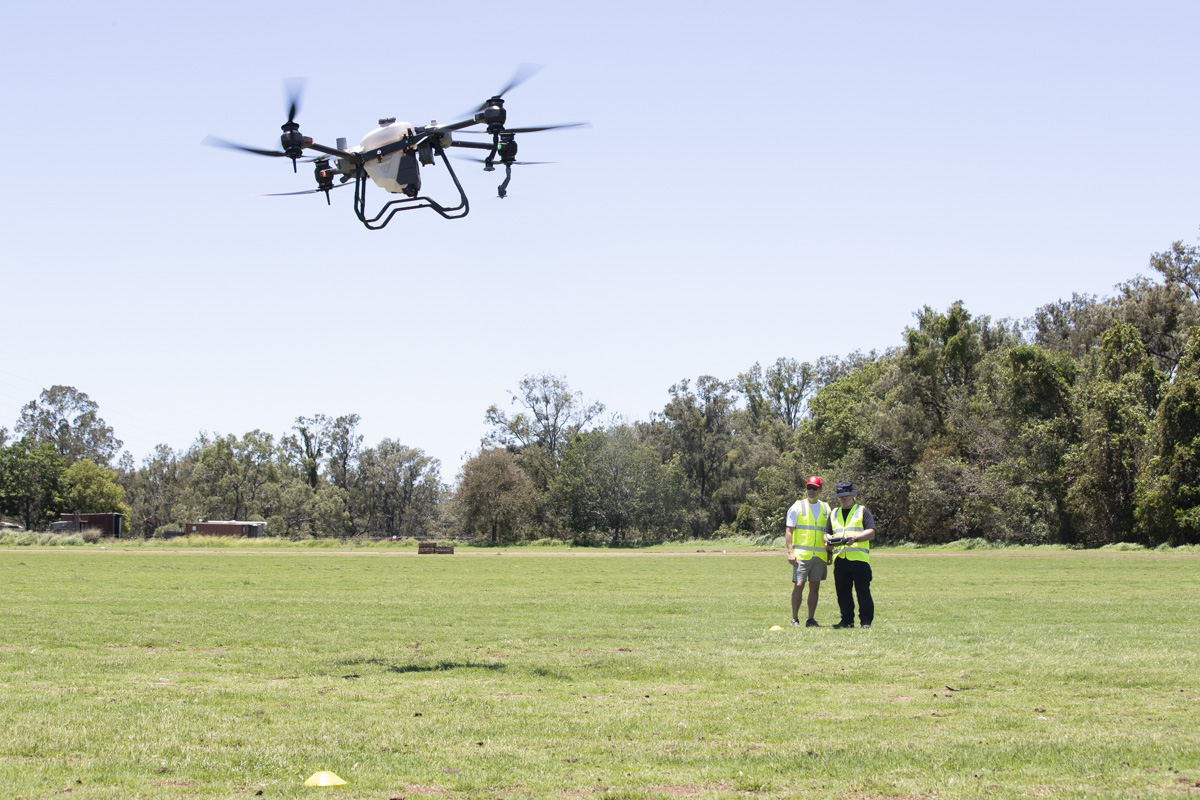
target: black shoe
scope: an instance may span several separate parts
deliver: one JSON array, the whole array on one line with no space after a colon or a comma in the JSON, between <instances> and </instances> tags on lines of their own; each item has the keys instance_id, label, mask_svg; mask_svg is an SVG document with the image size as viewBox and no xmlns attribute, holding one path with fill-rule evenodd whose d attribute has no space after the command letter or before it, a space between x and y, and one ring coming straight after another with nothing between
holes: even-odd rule
<instances>
[{"instance_id":1,"label":"black shoe","mask_svg":"<svg viewBox=\"0 0 1200 800\"><path fill-rule=\"evenodd\" d=\"M871 624L862 624L861 627L863 629L869 629L871 628Z\"/></svg>"},{"instance_id":2,"label":"black shoe","mask_svg":"<svg viewBox=\"0 0 1200 800\"><path fill-rule=\"evenodd\" d=\"M796 627L800 626L798 619L792 619L790 623L791 626Z\"/></svg>"},{"instance_id":3,"label":"black shoe","mask_svg":"<svg viewBox=\"0 0 1200 800\"><path fill-rule=\"evenodd\" d=\"M820 627L819 623L814 619L810 618L805 623L806 627Z\"/></svg>"},{"instance_id":4,"label":"black shoe","mask_svg":"<svg viewBox=\"0 0 1200 800\"><path fill-rule=\"evenodd\" d=\"M832 628L837 629L854 628L854 623L850 622L848 623L844 622L840 622L833 625Z\"/></svg>"}]
</instances>

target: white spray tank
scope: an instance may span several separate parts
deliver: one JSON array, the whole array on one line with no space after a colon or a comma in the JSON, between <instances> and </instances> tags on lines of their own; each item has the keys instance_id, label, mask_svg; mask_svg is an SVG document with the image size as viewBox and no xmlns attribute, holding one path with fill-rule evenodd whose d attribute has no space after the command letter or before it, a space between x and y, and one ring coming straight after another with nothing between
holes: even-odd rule
<instances>
[{"instance_id":1,"label":"white spray tank","mask_svg":"<svg viewBox=\"0 0 1200 800\"><path fill-rule=\"evenodd\" d=\"M382 160L373 154L384 146L400 141L403 137L416 135L413 126L407 122L398 122L393 118L379 120L380 126L370 131L363 137L357 151L364 156L364 168L369 176L378 186L391 193L405 193L414 197L421 185L416 153L400 150L384 155Z\"/></svg>"}]
</instances>

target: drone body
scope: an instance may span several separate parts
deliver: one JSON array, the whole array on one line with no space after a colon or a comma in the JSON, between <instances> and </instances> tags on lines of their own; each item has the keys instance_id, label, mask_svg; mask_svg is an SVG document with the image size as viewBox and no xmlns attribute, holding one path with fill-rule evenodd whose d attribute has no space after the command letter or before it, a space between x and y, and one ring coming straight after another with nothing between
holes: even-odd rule
<instances>
[{"instance_id":1,"label":"drone body","mask_svg":"<svg viewBox=\"0 0 1200 800\"><path fill-rule=\"evenodd\" d=\"M533 69L525 65L507 86L476 109L469 119L443 125L433 122L426 126L417 126L391 118L380 119L377 127L365 134L357 146L347 147L347 139L337 138L337 147L325 146L302 134L295 119L299 103L299 88L292 87L288 121L282 126L281 150L266 150L247 147L211 137L206 138L204 143L236 149L260 155L291 158L295 172L297 162L310 150L322 154L314 158L317 188L288 194L324 193L328 204L330 191L353 181L355 214L368 229L381 229L400 211L429 207L445 218L456 219L467 215L469 208L467 197L446 155L446 149L456 147L488 151L485 158L473 159L484 163L484 171L492 171L497 162L505 167L506 177L497 189L500 198L506 197L512 166L544 162L516 162L516 134L589 125L584 123L516 128L506 128L507 115L503 95L531 75ZM421 167L436 165L440 158L459 193L458 205L445 206L428 197L421 196ZM400 198L388 201L375 216L369 217L365 211L367 179L378 187ZM452 134L457 131L487 135L492 141L456 140ZM486 130L464 130L475 125L484 125Z\"/></svg>"}]
</instances>

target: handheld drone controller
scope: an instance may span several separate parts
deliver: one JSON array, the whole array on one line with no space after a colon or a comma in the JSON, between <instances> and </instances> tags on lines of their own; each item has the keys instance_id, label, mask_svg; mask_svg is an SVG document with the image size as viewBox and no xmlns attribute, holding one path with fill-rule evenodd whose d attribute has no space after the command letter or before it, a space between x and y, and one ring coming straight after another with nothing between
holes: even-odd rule
<instances>
[{"instance_id":1,"label":"handheld drone controller","mask_svg":"<svg viewBox=\"0 0 1200 800\"><path fill-rule=\"evenodd\" d=\"M828 540L827 545L834 547L846 546L852 543L848 538L844 536L832 537Z\"/></svg>"}]
</instances>

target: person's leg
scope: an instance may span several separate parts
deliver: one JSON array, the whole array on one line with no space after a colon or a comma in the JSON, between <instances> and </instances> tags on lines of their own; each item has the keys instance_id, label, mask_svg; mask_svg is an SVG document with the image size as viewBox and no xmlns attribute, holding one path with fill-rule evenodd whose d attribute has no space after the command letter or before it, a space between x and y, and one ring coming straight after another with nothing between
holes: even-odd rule
<instances>
[{"instance_id":1,"label":"person's leg","mask_svg":"<svg viewBox=\"0 0 1200 800\"><path fill-rule=\"evenodd\" d=\"M872 578L872 571L869 562L857 562L857 573L855 577L855 590L858 600L860 620L861 625L872 625L874 613L874 605L870 585Z\"/></svg>"},{"instance_id":2,"label":"person's leg","mask_svg":"<svg viewBox=\"0 0 1200 800\"><path fill-rule=\"evenodd\" d=\"M798 616L803 592L804 582L797 582L794 586L791 598L792 620L798 622Z\"/></svg>"},{"instance_id":3,"label":"person's leg","mask_svg":"<svg viewBox=\"0 0 1200 800\"><path fill-rule=\"evenodd\" d=\"M834 579L841 618L839 624L843 626L853 625L854 619L854 601L852 595L852 581L846 559L840 558L835 560L834 569Z\"/></svg>"},{"instance_id":4,"label":"person's leg","mask_svg":"<svg viewBox=\"0 0 1200 800\"><path fill-rule=\"evenodd\" d=\"M813 620L818 603L820 585L820 581L810 581L807 603L808 615L808 620Z\"/></svg>"}]
</instances>

